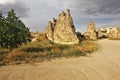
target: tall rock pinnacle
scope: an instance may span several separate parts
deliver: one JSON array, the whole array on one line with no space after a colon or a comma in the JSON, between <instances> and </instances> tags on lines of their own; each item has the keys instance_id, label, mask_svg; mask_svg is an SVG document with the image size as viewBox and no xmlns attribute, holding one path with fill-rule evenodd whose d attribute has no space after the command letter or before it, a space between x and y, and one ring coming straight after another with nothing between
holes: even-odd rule
<instances>
[{"instance_id":1,"label":"tall rock pinnacle","mask_svg":"<svg viewBox=\"0 0 120 80\"><path fill-rule=\"evenodd\" d=\"M49 22L45 32L48 39L53 42L55 43L62 44L75 44L79 43L79 40L75 32L75 28L73 24L73 20L71 16L69 8L68 10L67 8L66 12L61 11L63 12L58 16L58 19L53 19L53 22Z\"/></svg>"}]
</instances>

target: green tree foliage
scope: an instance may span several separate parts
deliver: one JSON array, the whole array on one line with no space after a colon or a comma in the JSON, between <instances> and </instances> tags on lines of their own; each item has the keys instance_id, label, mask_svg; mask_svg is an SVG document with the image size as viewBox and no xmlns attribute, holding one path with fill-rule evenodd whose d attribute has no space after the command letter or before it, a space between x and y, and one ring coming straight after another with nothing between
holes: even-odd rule
<instances>
[{"instance_id":1,"label":"green tree foliage","mask_svg":"<svg viewBox=\"0 0 120 80\"><path fill-rule=\"evenodd\" d=\"M30 34L29 30L25 25L19 18L20 17L17 17L14 9L11 9L8 13L7 17L5 19L3 15L2 17L2 13L0 13L0 46L1 48L5 48L12 49L17 47L23 43L25 43L26 42L28 37Z\"/></svg>"}]
</instances>

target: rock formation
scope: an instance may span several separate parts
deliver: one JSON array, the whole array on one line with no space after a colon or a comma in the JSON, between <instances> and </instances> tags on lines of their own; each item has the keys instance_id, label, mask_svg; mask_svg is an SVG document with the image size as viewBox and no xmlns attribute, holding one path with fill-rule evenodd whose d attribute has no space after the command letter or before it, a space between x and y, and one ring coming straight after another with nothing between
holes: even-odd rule
<instances>
[{"instance_id":1,"label":"rock formation","mask_svg":"<svg viewBox=\"0 0 120 80\"><path fill-rule=\"evenodd\" d=\"M111 28L110 32L108 34L109 38L112 39L120 39L120 28L118 27L114 28Z\"/></svg>"},{"instance_id":2,"label":"rock formation","mask_svg":"<svg viewBox=\"0 0 120 80\"><path fill-rule=\"evenodd\" d=\"M98 37L99 38L105 38L116 39L120 39L120 27L107 27L105 28L101 28L97 29Z\"/></svg>"},{"instance_id":3,"label":"rock formation","mask_svg":"<svg viewBox=\"0 0 120 80\"><path fill-rule=\"evenodd\" d=\"M50 21L49 20L48 25L45 32L47 37L50 41L51 41L55 40L53 38L54 28L54 24Z\"/></svg>"},{"instance_id":4,"label":"rock formation","mask_svg":"<svg viewBox=\"0 0 120 80\"><path fill-rule=\"evenodd\" d=\"M42 41L47 42L48 42L48 38L47 40L45 33L36 32L32 32L30 33L31 41L32 42L44 42Z\"/></svg>"},{"instance_id":5,"label":"rock formation","mask_svg":"<svg viewBox=\"0 0 120 80\"><path fill-rule=\"evenodd\" d=\"M73 20L71 16L70 11L68 8L66 12L61 11L63 12L58 16L58 19L54 19L54 17L52 23L51 21L49 22L47 27L45 31L47 38L52 42L60 44L75 44L79 43L79 40L75 32L75 29L73 24Z\"/></svg>"},{"instance_id":6,"label":"rock formation","mask_svg":"<svg viewBox=\"0 0 120 80\"><path fill-rule=\"evenodd\" d=\"M99 28L101 29L96 29L97 37L99 39L104 38L108 38L107 32L106 28Z\"/></svg>"},{"instance_id":7,"label":"rock formation","mask_svg":"<svg viewBox=\"0 0 120 80\"><path fill-rule=\"evenodd\" d=\"M84 33L84 36L87 38L85 39L90 39L94 40L97 39L97 35L95 25L93 21L90 21L87 29L87 32Z\"/></svg>"}]
</instances>

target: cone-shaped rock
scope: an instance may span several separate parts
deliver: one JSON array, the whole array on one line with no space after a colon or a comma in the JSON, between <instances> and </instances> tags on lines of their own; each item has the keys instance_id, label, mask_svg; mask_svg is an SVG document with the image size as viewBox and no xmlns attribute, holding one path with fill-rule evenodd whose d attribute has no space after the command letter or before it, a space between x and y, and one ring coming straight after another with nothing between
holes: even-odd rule
<instances>
[{"instance_id":1,"label":"cone-shaped rock","mask_svg":"<svg viewBox=\"0 0 120 80\"><path fill-rule=\"evenodd\" d=\"M49 40L55 43L62 44L75 44L79 43L79 40L75 32L75 27L74 27L72 18L70 14L70 10L68 8L66 12L63 12L59 15L57 20L55 19L52 20L54 21L50 24L48 24L48 25L45 32L47 37L48 37Z\"/></svg>"},{"instance_id":2,"label":"cone-shaped rock","mask_svg":"<svg viewBox=\"0 0 120 80\"><path fill-rule=\"evenodd\" d=\"M88 25L87 32L84 34L87 39L93 39L93 40L97 39L96 28L95 27L95 23L92 21L90 21Z\"/></svg>"},{"instance_id":3,"label":"cone-shaped rock","mask_svg":"<svg viewBox=\"0 0 120 80\"><path fill-rule=\"evenodd\" d=\"M95 24L93 21L90 21L88 25L87 32L94 33L96 31Z\"/></svg>"}]
</instances>

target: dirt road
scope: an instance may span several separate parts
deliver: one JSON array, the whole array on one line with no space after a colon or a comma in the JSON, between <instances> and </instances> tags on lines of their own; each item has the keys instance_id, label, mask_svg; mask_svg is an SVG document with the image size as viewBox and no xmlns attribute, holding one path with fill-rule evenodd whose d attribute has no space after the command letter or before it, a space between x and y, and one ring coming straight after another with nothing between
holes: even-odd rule
<instances>
[{"instance_id":1,"label":"dirt road","mask_svg":"<svg viewBox=\"0 0 120 80\"><path fill-rule=\"evenodd\" d=\"M31 65L26 64L22 65L14 65L0 68L0 80L120 80L120 41L102 40L98 40L100 41L96 41L100 44L101 47L99 51L87 56L83 57L74 58L62 59L54 60L50 62L46 62L38 63Z\"/></svg>"}]
</instances>

